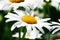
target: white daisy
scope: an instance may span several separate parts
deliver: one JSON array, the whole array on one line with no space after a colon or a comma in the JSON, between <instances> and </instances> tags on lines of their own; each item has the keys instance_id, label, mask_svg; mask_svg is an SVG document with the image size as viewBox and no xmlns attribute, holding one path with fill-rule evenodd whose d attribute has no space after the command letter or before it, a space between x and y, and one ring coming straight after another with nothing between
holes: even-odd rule
<instances>
[{"instance_id":1,"label":"white daisy","mask_svg":"<svg viewBox=\"0 0 60 40\"><path fill-rule=\"evenodd\" d=\"M27 31L31 31L32 29L31 28L35 27L33 28L37 27L43 34L44 32L42 28L43 27L47 28L49 31L51 28L50 26L51 24L45 21L51 20L49 19L51 18L41 19L40 18L36 16L35 17L33 12L31 15L27 13L25 13L22 11L15 11L16 13L17 14L9 13L4 17L9 19L6 20L6 22L13 21L18 21L16 23L12 25L11 30L12 31L17 27L18 28L22 26L26 26L27 30Z\"/></svg>"},{"instance_id":2,"label":"white daisy","mask_svg":"<svg viewBox=\"0 0 60 40\"><path fill-rule=\"evenodd\" d=\"M13 7L15 11L19 6L22 6L27 9L26 10L30 8L32 9L35 9L36 7L43 8L43 6L45 3L43 2L43 0L33 0L31 1L31 0L24 0L24 2L21 2L21 0L19 0L20 3L17 3L15 0L8 0L6 1L6 0L2 0L0 4L4 6L0 6L1 9L0 10L8 10L6 8L8 8L9 9L10 8L11 9ZM11 1L13 1L11 2ZM18 1L18 0L17 0ZM23 0L22 1L23 1ZM15 2L14 1L15 1Z\"/></svg>"},{"instance_id":3,"label":"white daisy","mask_svg":"<svg viewBox=\"0 0 60 40\"><path fill-rule=\"evenodd\" d=\"M11 7L12 5L15 11L19 6L24 6L22 7L26 8L27 11L31 9L34 10L37 6L39 8L43 8L43 5L46 4L42 1L44 0L25 0L25 1L18 4L12 4Z\"/></svg>"},{"instance_id":4,"label":"white daisy","mask_svg":"<svg viewBox=\"0 0 60 40\"><path fill-rule=\"evenodd\" d=\"M60 3L60 0L51 0L51 5L57 8L58 10L60 6L59 7Z\"/></svg>"},{"instance_id":5,"label":"white daisy","mask_svg":"<svg viewBox=\"0 0 60 40\"><path fill-rule=\"evenodd\" d=\"M41 34L35 29L32 30L32 31L28 33L28 31L27 33L26 31L25 38L30 39L40 38L41 39L42 34ZM12 37L19 37L19 33L15 33L17 34L12 35ZM21 39L24 33L22 31L21 34Z\"/></svg>"},{"instance_id":6,"label":"white daisy","mask_svg":"<svg viewBox=\"0 0 60 40\"><path fill-rule=\"evenodd\" d=\"M11 4L16 4L23 1L24 0L20 1L22 0L1 0L0 3L0 10L8 10L13 7L10 7Z\"/></svg>"}]
</instances>

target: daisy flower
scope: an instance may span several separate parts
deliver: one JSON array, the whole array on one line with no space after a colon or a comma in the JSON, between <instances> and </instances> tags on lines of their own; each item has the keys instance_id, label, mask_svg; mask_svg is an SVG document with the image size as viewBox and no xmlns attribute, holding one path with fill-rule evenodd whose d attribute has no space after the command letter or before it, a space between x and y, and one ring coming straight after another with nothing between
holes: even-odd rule
<instances>
[{"instance_id":1,"label":"daisy flower","mask_svg":"<svg viewBox=\"0 0 60 40\"><path fill-rule=\"evenodd\" d=\"M0 4L2 4L0 5L0 10L9 10L9 9L14 8L15 11L19 6L22 6L27 9L26 10L28 9L29 11L31 7L31 9L35 9L36 7L43 8L44 3L43 0L33 0L31 1L31 0L17 0L15 1L15 0L7 0L7 1L5 0L0 1ZM23 2L24 1L24 2ZM1 6L2 5L2 6ZM6 9L7 8L7 9Z\"/></svg>"},{"instance_id":2,"label":"daisy flower","mask_svg":"<svg viewBox=\"0 0 60 40\"><path fill-rule=\"evenodd\" d=\"M16 10L18 11L13 11L17 14L9 13L4 17L9 19L6 20L6 22L14 21L18 21L12 25L11 30L12 31L17 27L18 28L22 26L24 26L22 27L26 26L28 32L32 30L32 28L33 28L37 27L43 34L44 32L42 28L43 27L47 28L49 31L51 29L50 25L52 25L46 21L50 20L50 18L40 19L39 17L35 16L34 17L34 13L28 14L30 13L25 13L24 11L20 11Z\"/></svg>"},{"instance_id":3,"label":"daisy flower","mask_svg":"<svg viewBox=\"0 0 60 40\"><path fill-rule=\"evenodd\" d=\"M30 32L29 30L29 33L27 32L26 31L25 38L30 39L40 38L41 39L42 34L40 33L35 29L34 29ZM15 33L17 34L12 35L12 37L19 37L19 33ZM21 39L24 33L22 31L21 34Z\"/></svg>"},{"instance_id":4,"label":"daisy flower","mask_svg":"<svg viewBox=\"0 0 60 40\"><path fill-rule=\"evenodd\" d=\"M25 1L23 0L1 0L0 3L0 10L8 10L9 9L11 4L15 4Z\"/></svg>"},{"instance_id":5,"label":"daisy flower","mask_svg":"<svg viewBox=\"0 0 60 40\"><path fill-rule=\"evenodd\" d=\"M43 8L43 5L46 4L42 1L44 0L25 0L25 1L18 4L12 4L11 7L12 5L15 11L18 7L23 6L25 9L26 7L26 11L28 8L28 10L32 9L33 11L36 7L41 8Z\"/></svg>"},{"instance_id":6,"label":"daisy flower","mask_svg":"<svg viewBox=\"0 0 60 40\"><path fill-rule=\"evenodd\" d=\"M57 8L58 9L59 9L60 1L60 0L51 0L51 5Z\"/></svg>"}]
</instances>

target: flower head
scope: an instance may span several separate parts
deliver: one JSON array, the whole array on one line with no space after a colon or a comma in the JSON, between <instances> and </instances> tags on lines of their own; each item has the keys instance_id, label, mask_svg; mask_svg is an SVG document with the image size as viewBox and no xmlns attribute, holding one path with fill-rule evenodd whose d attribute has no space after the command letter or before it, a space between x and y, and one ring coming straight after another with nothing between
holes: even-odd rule
<instances>
[{"instance_id":1,"label":"flower head","mask_svg":"<svg viewBox=\"0 0 60 40\"><path fill-rule=\"evenodd\" d=\"M42 19L41 20L38 16L34 16L34 13L28 14L30 13L25 13L24 11L20 11L16 10L15 13L17 14L9 13L4 17L9 19L6 20L6 22L13 21L18 21L16 23L12 25L11 30L12 31L17 27L18 28L22 26L26 26L28 32L32 30L32 28L33 28L37 27L43 34L44 32L42 28L43 27L47 28L49 31L51 27L50 26L51 24L46 21L50 20L50 18Z\"/></svg>"},{"instance_id":2,"label":"flower head","mask_svg":"<svg viewBox=\"0 0 60 40\"><path fill-rule=\"evenodd\" d=\"M16 4L23 2L25 0L1 0L0 3L0 10L8 10L11 8L13 7L9 5ZM7 8L8 9L6 9L6 8Z\"/></svg>"}]
</instances>

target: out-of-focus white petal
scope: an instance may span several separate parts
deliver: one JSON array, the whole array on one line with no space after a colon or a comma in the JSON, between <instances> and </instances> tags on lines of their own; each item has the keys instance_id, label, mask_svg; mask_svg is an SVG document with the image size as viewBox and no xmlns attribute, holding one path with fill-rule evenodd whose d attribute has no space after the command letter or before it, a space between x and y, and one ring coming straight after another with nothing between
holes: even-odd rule
<instances>
[{"instance_id":1,"label":"out-of-focus white petal","mask_svg":"<svg viewBox=\"0 0 60 40\"><path fill-rule=\"evenodd\" d=\"M9 7L11 4L12 3L8 1L10 0L1 0L0 3L0 10L9 10L10 8Z\"/></svg>"},{"instance_id":2,"label":"out-of-focus white petal","mask_svg":"<svg viewBox=\"0 0 60 40\"><path fill-rule=\"evenodd\" d=\"M19 21L16 19L8 19L4 22L16 21Z\"/></svg>"},{"instance_id":3,"label":"out-of-focus white petal","mask_svg":"<svg viewBox=\"0 0 60 40\"><path fill-rule=\"evenodd\" d=\"M57 20L60 22L60 19Z\"/></svg>"},{"instance_id":4,"label":"out-of-focus white petal","mask_svg":"<svg viewBox=\"0 0 60 40\"><path fill-rule=\"evenodd\" d=\"M42 34L38 34L37 37L38 38L42 39L41 38Z\"/></svg>"},{"instance_id":5,"label":"out-of-focus white petal","mask_svg":"<svg viewBox=\"0 0 60 40\"><path fill-rule=\"evenodd\" d=\"M59 28L60 28L60 26L52 26L52 29Z\"/></svg>"},{"instance_id":6,"label":"out-of-focus white petal","mask_svg":"<svg viewBox=\"0 0 60 40\"><path fill-rule=\"evenodd\" d=\"M48 2L49 2L49 0L45 0Z\"/></svg>"},{"instance_id":7,"label":"out-of-focus white petal","mask_svg":"<svg viewBox=\"0 0 60 40\"><path fill-rule=\"evenodd\" d=\"M56 22L51 22L52 24L56 24L60 25L60 23Z\"/></svg>"},{"instance_id":8,"label":"out-of-focus white petal","mask_svg":"<svg viewBox=\"0 0 60 40\"><path fill-rule=\"evenodd\" d=\"M41 39L42 34L40 33L39 32L34 26L33 28L33 32L34 30L36 34L36 38L40 38Z\"/></svg>"},{"instance_id":9,"label":"out-of-focus white petal","mask_svg":"<svg viewBox=\"0 0 60 40\"><path fill-rule=\"evenodd\" d=\"M51 33L53 34L60 30L60 28L56 29Z\"/></svg>"},{"instance_id":10,"label":"out-of-focus white petal","mask_svg":"<svg viewBox=\"0 0 60 40\"><path fill-rule=\"evenodd\" d=\"M8 0L1 0L7 3L12 3Z\"/></svg>"},{"instance_id":11,"label":"out-of-focus white petal","mask_svg":"<svg viewBox=\"0 0 60 40\"><path fill-rule=\"evenodd\" d=\"M6 3L2 1L0 1L0 10L4 10L3 9L6 5L8 3Z\"/></svg>"},{"instance_id":12,"label":"out-of-focus white petal","mask_svg":"<svg viewBox=\"0 0 60 40\"><path fill-rule=\"evenodd\" d=\"M13 21L20 21L20 17L17 15L12 13L8 13L5 17L6 18L10 18L6 20L6 22Z\"/></svg>"},{"instance_id":13,"label":"out-of-focus white petal","mask_svg":"<svg viewBox=\"0 0 60 40\"><path fill-rule=\"evenodd\" d=\"M26 3L30 4L30 8L32 9L36 8L36 4L38 3L35 3L35 0L30 1L32 0L25 0Z\"/></svg>"},{"instance_id":14,"label":"out-of-focus white petal","mask_svg":"<svg viewBox=\"0 0 60 40\"><path fill-rule=\"evenodd\" d=\"M9 10L12 9L8 6L12 5L10 3L6 3L3 8L2 10Z\"/></svg>"},{"instance_id":15,"label":"out-of-focus white petal","mask_svg":"<svg viewBox=\"0 0 60 40\"><path fill-rule=\"evenodd\" d=\"M35 39L36 37L36 32L34 31L29 32L31 33L26 33L25 39L26 38L31 39Z\"/></svg>"},{"instance_id":16,"label":"out-of-focus white petal","mask_svg":"<svg viewBox=\"0 0 60 40\"><path fill-rule=\"evenodd\" d=\"M42 27L44 27L40 24L36 25L36 26L44 35L44 31Z\"/></svg>"},{"instance_id":17,"label":"out-of-focus white petal","mask_svg":"<svg viewBox=\"0 0 60 40\"><path fill-rule=\"evenodd\" d=\"M51 0L51 5L57 8L57 10L60 2L60 0Z\"/></svg>"},{"instance_id":18,"label":"out-of-focus white petal","mask_svg":"<svg viewBox=\"0 0 60 40\"><path fill-rule=\"evenodd\" d=\"M20 17L26 14L22 11L20 10L16 10L13 12L16 12Z\"/></svg>"},{"instance_id":19,"label":"out-of-focus white petal","mask_svg":"<svg viewBox=\"0 0 60 40\"><path fill-rule=\"evenodd\" d=\"M25 0L26 3L32 4L31 8L33 9L37 7L42 8L43 8L43 5L46 4L42 1L44 0Z\"/></svg>"},{"instance_id":20,"label":"out-of-focus white petal","mask_svg":"<svg viewBox=\"0 0 60 40\"><path fill-rule=\"evenodd\" d=\"M22 24L20 22L16 22L16 23L12 25L11 30L12 32L17 26L18 28L18 25ZM21 26L20 25L20 27L21 27Z\"/></svg>"},{"instance_id":21,"label":"out-of-focus white petal","mask_svg":"<svg viewBox=\"0 0 60 40\"><path fill-rule=\"evenodd\" d=\"M17 34L12 35L12 37L19 37L19 33L15 33Z\"/></svg>"},{"instance_id":22,"label":"out-of-focus white petal","mask_svg":"<svg viewBox=\"0 0 60 40\"><path fill-rule=\"evenodd\" d=\"M12 35L12 37L19 37L19 33L15 33L17 34ZM23 32L21 32L21 37L20 35L21 39L23 35Z\"/></svg>"},{"instance_id":23,"label":"out-of-focus white petal","mask_svg":"<svg viewBox=\"0 0 60 40\"><path fill-rule=\"evenodd\" d=\"M4 17L7 18L18 19L20 18L17 14L9 13Z\"/></svg>"},{"instance_id":24,"label":"out-of-focus white petal","mask_svg":"<svg viewBox=\"0 0 60 40\"><path fill-rule=\"evenodd\" d=\"M30 33L32 30L31 25L27 25L26 27L27 31L27 33Z\"/></svg>"},{"instance_id":25,"label":"out-of-focus white petal","mask_svg":"<svg viewBox=\"0 0 60 40\"><path fill-rule=\"evenodd\" d=\"M44 18L46 19L41 19L40 21L42 22L47 21L48 21L52 18Z\"/></svg>"},{"instance_id":26,"label":"out-of-focus white petal","mask_svg":"<svg viewBox=\"0 0 60 40\"><path fill-rule=\"evenodd\" d=\"M27 25L27 24L23 22L22 24L22 21L20 25L17 25L17 29L18 28L22 26L23 27Z\"/></svg>"}]
</instances>

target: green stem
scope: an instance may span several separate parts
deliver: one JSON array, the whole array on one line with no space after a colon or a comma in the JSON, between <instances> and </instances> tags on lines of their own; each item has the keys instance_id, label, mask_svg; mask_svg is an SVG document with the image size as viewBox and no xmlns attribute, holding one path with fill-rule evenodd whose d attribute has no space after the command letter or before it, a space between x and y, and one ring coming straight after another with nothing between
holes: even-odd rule
<instances>
[{"instance_id":1,"label":"green stem","mask_svg":"<svg viewBox=\"0 0 60 40\"><path fill-rule=\"evenodd\" d=\"M50 40L50 33L49 31L47 40Z\"/></svg>"},{"instance_id":2,"label":"green stem","mask_svg":"<svg viewBox=\"0 0 60 40\"><path fill-rule=\"evenodd\" d=\"M21 26L18 30L19 32L19 40L21 40L21 36L22 28Z\"/></svg>"},{"instance_id":3,"label":"green stem","mask_svg":"<svg viewBox=\"0 0 60 40\"><path fill-rule=\"evenodd\" d=\"M19 29L19 40L20 40L20 27Z\"/></svg>"},{"instance_id":4,"label":"green stem","mask_svg":"<svg viewBox=\"0 0 60 40\"><path fill-rule=\"evenodd\" d=\"M26 29L24 29L24 33L22 39L23 40L24 40L24 38L26 34Z\"/></svg>"},{"instance_id":5,"label":"green stem","mask_svg":"<svg viewBox=\"0 0 60 40\"><path fill-rule=\"evenodd\" d=\"M20 27L19 30L19 40L24 40L25 35L26 33L26 29L25 28L23 29L23 27ZM23 31L24 29L24 34L23 35L21 39L21 35L22 29Z\"/></svg>"}]
</instances>

